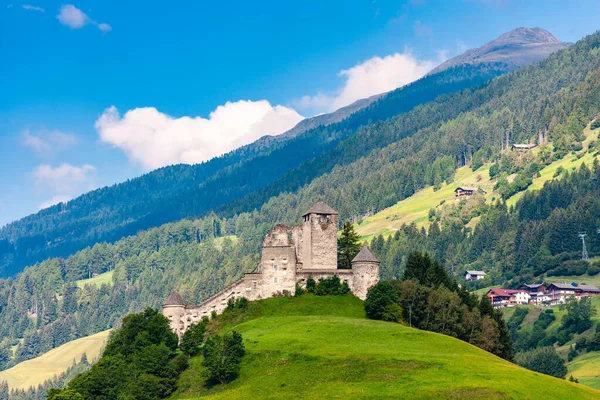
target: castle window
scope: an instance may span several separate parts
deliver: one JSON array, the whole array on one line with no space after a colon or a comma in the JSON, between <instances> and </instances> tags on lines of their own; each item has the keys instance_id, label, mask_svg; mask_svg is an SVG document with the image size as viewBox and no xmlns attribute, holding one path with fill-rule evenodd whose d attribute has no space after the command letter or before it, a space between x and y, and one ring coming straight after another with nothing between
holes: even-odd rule
<instances>
[{"instance_id":1,"label":"castle window","mask_svg":"<svg viewBox=\"0 0 600 400\"><path fill-rule=\"evenodd\" d=\"M279 268L278 265L274 265L273 268L273 269L275 272L278 271Z\"/></svg>"},{"instance_id":2,"label":"castle window","mask_svg":"<svg viewBox=\"0 0 600 400\"><path fill-rule=\"evenodd\" d=\"M278 278L276 277L274 277L273 280L274 283L278 283Z\"/></svg>"},{"instance_id":3,"label":"castle window","mask_svg":"<svg viewBox=\"0 0 600 400\"><path fill-rule=\"evenodd\" d=\"M257 287L257 281L253 281L253 288L256 289Z\"/></svg>"},{"instance_id":4,"label":"castle window","mask_svg":"<svg viewBox=\"0 0 600 400\"><path fill-rule=\"evenodd\" d=\"M276 238L276 234L272 234L272 239L275 239Z\"/></svg>"},{"instance_id":5,"label":"castle window","mask_svg":"<svg viewBox=\"0 0 600 400\"><path fill-rule=\"evenodd\" d=\"M292 234L290 233L288 233L288 241L291 241L292 239Z\"/></svg>"}]
</instances>

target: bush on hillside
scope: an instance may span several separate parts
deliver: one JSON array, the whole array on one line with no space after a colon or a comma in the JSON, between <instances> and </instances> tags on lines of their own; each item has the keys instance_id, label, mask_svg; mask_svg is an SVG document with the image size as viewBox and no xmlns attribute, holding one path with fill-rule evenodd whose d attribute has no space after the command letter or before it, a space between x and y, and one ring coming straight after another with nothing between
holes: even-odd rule
<instances>
[{"instance_id":1,"label":"bush on hillside","mask_svg":"<svg viewBox=\"0 0 600 400\"><path fill-rule=\"evenodd\" d=\"M553 347L543 347L533 350L517 354L515 359L518 364L523 367L538 372L560 378L564 378L567 372L567 368L563 359L559 355Z\"/></svg>"},{"instance_id":2,"label":"bush on hillside","mask_svg":"<svg viewBox=\"0 0 600 400\"><path fill-rule=\"evenodd\" d=\"M185 355L189 356L193 356L199 354L201 346L204 340L204 336L206 329L206 324L203 322L199 322L201 323L192 324L185 332L181 340L180 348Z\"/></svg>"},{"instance_id":3,"label":"bush on hillside","mask_svg":"<svg viewBox=\"0 0 600 400\"><path fill-rule=\"evenodd\" d=\"M223 335L214 334L207 339L203 349L203 353L204 359L203 364L208 370L210 375L209 379L217 381L222 384L226 384L236 378L239 373L241 360L245 352L242 335L235 331L231 331Z\"/></svg>"},{"instance_id":4,"label":"bush on hillside","mask_svg":"<svg viewBox=\"0 0 600 400\"><path fill-rule=\"evenodd\" d=\"M600 119L598 119L594 120L591 124L591 130L594 130L600 128Z\"/></svg>"}]
</instances>

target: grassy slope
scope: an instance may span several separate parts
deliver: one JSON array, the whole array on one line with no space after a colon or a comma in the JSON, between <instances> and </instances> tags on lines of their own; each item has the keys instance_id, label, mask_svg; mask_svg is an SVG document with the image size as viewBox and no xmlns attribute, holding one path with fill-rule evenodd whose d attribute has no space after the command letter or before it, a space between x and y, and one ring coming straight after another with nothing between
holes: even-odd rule
<instances>
[{"instance_id":1,"label":"grassy slope","mask_svg":"<svg viewBox=\"0 0 600 400\"><path fill-rule=\"evenodd\" d=\"M85 352L89 361L98 357L101 350L108 336L109 330L69 342L34 359L22 362L10 369L0 372L0 381L7 381L10 389L26 389L32 386L36 386L51 378L63 372L73 364L74 360L79 361Z\"/></svg>"},{"instance_id":2,"label":"grassy slope","mask_svg":"<svg viewBox=\"0 0 600 400\"><path fill-rule=\"evenodd\" d=\"M104 273L92 278L80 280L76 281L79 288L83 288L86 285L94 285L99 287L103 284L107 284L112 285L112 279L114 272L113 270L108 272Z\"/></svg>"},{"instance_id":3,"label":"grassy slope","mask_svg":"<svg viewBox=\"0 0 600 400\"><path fill-rule=\"evenodd\" d=\"M434 191L432 186L417 192L412 196L372 216L365 218L357 227L357 231L364 240L380 234L387 235L391 234L405 223L415 222L419 226L428 225L428 213L430 209L440 206L442 201L454 201L454 191L457 186L481 187L489 193L485 198L490 198L493 185L489 179L489 165L472 172L468 166L457 169L454 181L450 184L444 183L439 190Z\"/></svg>"},{"instance_id":4,"label":"grassy slope","mask_svg":"<svg viewBox=\"0 0 600 400\"><path fill-rule=\"evenodd\" d=\"M498 194L491 192L496 181L490 181L489 174L489 164L473 172L468 166L457 169L454 182L442 184L440 190L434 192L432 186L424 189L386 209L372 216L363 219L356 229L361 236L363 240L369 240L374 236L381 234L385 236L391 234L405 223L415 222L419 227L429 225L428 215L429 209L440 207L442 201L454 201L454 191L457 186L481 187L487 191L486 200L491 201L492 197L499 198ZM591 131L588 124L584 131L586 139L583 143L583 149L576 154L570 153L562 159L552 163L540 171L540 177L534 179L532 184L527 190L538 190L542 188L545 182L554 179L554 174L560 166L567 172L579 167L583 162L589 165L593 163L595 150L587 153L589 143L599 138L600 129ZM524 192L520 192L507 200L507 205L514 205L522 196ZM468 226L473 228L477 221L471 221ZM584 155L577 160L577 154Z\"/></svg>"},{"instance_id":5,"label":"grassy slope","mask_svg":"<svg viewBox=\"0 0 600 400\"><path fill-rule=\"evenodd\" d=\"M192 358L190 368L180 377L179 390L173 399L206 397L231 399L264 398L473 398L497 399L512 398L567 398L590 399L599 397L600 393L579 385L525 370L466 343L443 335L417 330L396 324L364 319L361 301L351 297L305 297L270 299L250 305L250 318L241 319L225 326L225 329L234 328L243 334L247 353L243 360L240 377L229 385L209 387L204 386L205 369L201 365L201 357Z\"/></svg>"}]
</instances>

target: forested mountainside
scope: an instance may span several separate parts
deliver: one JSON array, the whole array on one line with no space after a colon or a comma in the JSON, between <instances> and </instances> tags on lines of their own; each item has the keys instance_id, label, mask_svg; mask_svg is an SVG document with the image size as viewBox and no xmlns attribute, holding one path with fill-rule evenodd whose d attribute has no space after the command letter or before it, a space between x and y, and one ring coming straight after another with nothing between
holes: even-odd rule
<instances>
[{"instance_id":1,"label":"forested mountainside","mask_svg":"<svg viewBox=\"0 0 600 400\"><path fill-rule=\"evenodd\" d=\"M512 165L501 151L508 144L528 141L539 136L550 141L540 152L540 160L563 158L581 147L584 126L600 112L600 33L596 33L540 63L497 78L482 87L445 96L390 120L366 127L314 161L314 165L334 165L331 170L294 191L282 191L253 210L250 204L261 196L248 197L235 205L241 209L247 207L250 211L229 216L228 212L213 214L197 220L172 223L111 244L98 244L66 259L51 259L28 268L15 279L0 280L0 333L5 356L9 347L25 336L16 353L20 360L72 338L104 330L125 313L160 304L170 291L177 288L189 303L200 300L255 266L262 237L274 223L294 224L316 199L323 198L340 212L341 220L379 210L413 194L419 188L451 180L457 167L468 164L475 168L483 163L492 163L494 174L517 175L513 182L525 181L540 170L527 164ZM473 234L461 224L433 224L429 233L408 225L390 239L379 238L371 245L383 261L383 278L399 276L403 268L402 260L409 250L425 249L454 270L479 263L493 266L494 280L525 279L544 272L539 266L572 268L566 261L579 246L575 240L564 241L554 234L556 225L591 230L598 207L599 167L573 174L564 173L564 177L536 193L524 196L513 211L499 200L505 192L499 186L497 202L480 210L483 215ZM73 290L73 281L107 271L113 271L113 285ZM593 242L588 249L593 254L600 252L600 243ZM310 172L311 164L304 164L292 173ZM545 256L544 263L529 262ZM579 212L582 208L590 211L589 215Z\"/></svg>"},{"instance_id":2,"label":"forested mountainside","mask_svg":"<svg viewBox=\"0 0 600 400\"><path fill-rule=\"evenodd\" d=\"M199 165L180 165L165 167L124 183L90 192L63 205L54 206L10 224L0 230L0 276L10 276L20 271L24 266L54 256L67 256L85 247L98 242L112 242L146 229L183 218L202 215L250 192L260 189L281 177L286 172L325 153L356 132L361 126L388 119L442 95L479 85L509 70L505 63L476 66L461 66L430 76L391 92L340 122L326 126L319 126L285 141L259 141L254 145L246 146L231 153ZM414 126L421 127L426 125L424 120ZM308 174L304 182L310 181Z\"/></svg>"}]
</instances>

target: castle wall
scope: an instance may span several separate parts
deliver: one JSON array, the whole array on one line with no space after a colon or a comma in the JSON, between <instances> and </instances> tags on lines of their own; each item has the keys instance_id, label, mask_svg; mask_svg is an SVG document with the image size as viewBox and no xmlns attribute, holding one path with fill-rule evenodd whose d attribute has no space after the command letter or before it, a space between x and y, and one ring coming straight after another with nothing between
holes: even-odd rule
<instances>
[{"instance_id":1,"label":"castle wall","mask_svg":"<svg viewBox=\"0 0 600 400\"><path fill-rule=\"evenodd\" d=\"M188 306L169 306L163 307L163 315L169 319L171 328L179 335L180 339L189 326L200 321L205 316L210 317L214 310L218 315L224 311L230 298L238 299L244 297L251 301L262 299L262 274L246 274L243 278L231 284L212 296L203 301L200 305Z\"/></svg>"},{"instance_id":2,"label":"castle wall","mask_svg":"<svg viewBox=\"0 0 600 400\"><path fill-rule=\"evenodd\" d=\"M285 290L294 293L296 280L296 252L295 247L263 247L262 251L261 266L261 270L263 279L262 284L262 289L263 297L270 297L274 294Z\"/></svg>"}]
</instances>

